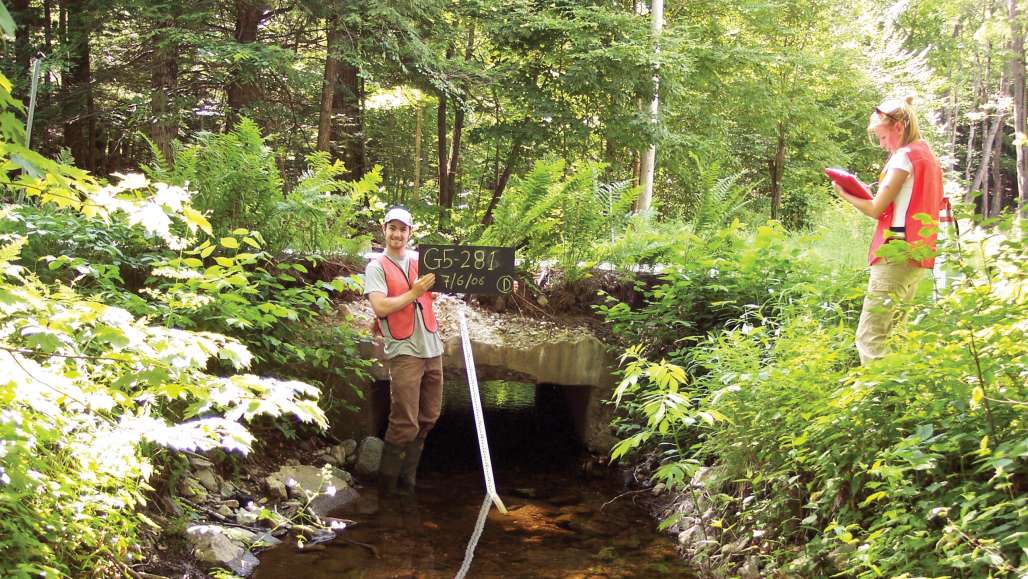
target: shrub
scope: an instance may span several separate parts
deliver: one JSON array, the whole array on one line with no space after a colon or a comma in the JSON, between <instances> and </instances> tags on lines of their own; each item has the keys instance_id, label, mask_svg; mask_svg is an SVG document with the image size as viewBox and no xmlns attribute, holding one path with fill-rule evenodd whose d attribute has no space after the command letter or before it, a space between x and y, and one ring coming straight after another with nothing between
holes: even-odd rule
<instances>
[{"instance_id":1,"label":"shrub","mask_svg":"<svg viewBox=\"0 0 1028 579\"><path fill-rule=\"evenodd\" d=\"M1015 577L1028 573L1026 517L1028 513L1028 429L1024 410L1028 403L1028 292L1028 246L1023 225L1007 232L997 250L980 263L969 258L981 249L970 246L950 257L963 270L964 282L936 303L919 303L910 310L908 323L893 332L893 353L867 367L854 367L852 317L848 309L822 297L791 302L774 316L740 319L706 337L687 359L705 372L689 374L674 364L649 362L632 349L618 393L622 405L634 418L628 438L615 448L619 456L645 444L669 447L656 478L678 486L697 464L720 464L730 515L723 519L726 532L735 537L764 535L765 572L788 567L788 574L842 573L859 577L908 576ZM803 558L790 545L801 545Z\"/></svg>"},{"instance_id":2,"label":"shrub","mask_svg":"<svg viewBox=\"0 0 1028 579\"><path fill-rule=\"evenodd\" d=\"M555 259L564 273L564 279L571 282L581 279L595 262L597 243L617 237L622 232L638 190L624 182L604 184L596 180L603 170L601 165L586 163L580 164L567 171L563 160L538 161L524 178L514 179L494 211L494 220L482 233L477 244L515 247L526 269L533 269L543 259Z\"/></svg>"},{"instance_id":3,"label":"shrub","mask_svg":"<svg viewBox=\"0 0 1028 579\"><path fill-rule=\"evenodd\" d=\"M814 237L796 238L772 221L748 233L737 220L730 226L708 233L704 238L686 231L676 234L665 257L665 270L656 286L645 291L646 305L634 310L626 304L612 300L598 309L620 339L629 344L642 344L645 356L657 358L667 356L678 363L685 363L688 349L708 333L729 325L740 325L746 321L773 319L794 302L837 301L849 313L856 308L854 286L861 274L855 270L832 272L829 266L815 259L808 246Z\"/></svg>"},{"instance_id":4,"label":"shrub","mask_svg":"<svg viewBox=\"0 0 1028 579\"><path fill-rule=\"evenodd\" d=\"M279 254L285 251L300 252L306 255L340 252L351 255L363 253L371 239L361 231L361 226L370 216L370 207L375 204L378 186L381 181L381 170L377 167L355 183L340 179L346 171L341 161L330 162L327 153L314 153L307 157L308 168L301 175L295 187L286 193L272 149L267 146L256 124L244 117L226 134L199 133L194 143L188 145L176 144L175 164L171 167L154 147L155 165L144 168L150 177L196 190L195 206L207 215L216 228L215 234L219 237L237 229L266 231L265 245L271 253Z\"/></svg>"},{"instance_id":5,"label":"shrub","mask_svg":"<svg viewBox=\"0 0 1028 579\"><path fill-rule=\"evenodd\" d=\"M248 451L253 439L243 424L257 415L290 415L325 426L324 415L317 405L318 391L305 383L234 374L250 365L251 353L238 341L211 332L192 332L160 326L83 295L59 280L48 284L18 262L25 236L6 233L0 243L0 397L4 409L0 420L0 576L42 576L124 575L127 563L140 556L138 535L152 523L139 511L158 449ZM76 208L98 207L131 213L151 232L175 243L182 241L167 228L169 219L189 220L181 210L140 195L138 188L101 188ZM223 376L208 375L205 368L212 359L222 359L233 371ZM0 217L5 220L13 210L8 207Z\"/></svg>"}]
</instances>

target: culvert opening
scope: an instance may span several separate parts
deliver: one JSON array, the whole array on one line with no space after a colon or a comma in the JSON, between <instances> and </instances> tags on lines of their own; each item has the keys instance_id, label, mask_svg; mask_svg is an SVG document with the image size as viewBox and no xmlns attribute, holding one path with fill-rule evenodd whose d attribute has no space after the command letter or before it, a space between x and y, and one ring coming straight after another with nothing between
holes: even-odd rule
<instances>
[{"instance_id":1,"label":"culvert opening","mask_svg":"<svg viewBox=\"0 0 1028 579\"><path fill-rule=\"evenodd\" d=\"M480 382L480 393L493 466L497 471L556 471L575 466L584 449L577 427L580 421L575 412L575 397L569 395L568 387L549 384L536 384L507 380L489 380ZM425 471L441 472L480 471L481 465L477 435L467 381L450 379L444 386L443 411L427 442L422 467Z\"/></svg>"}]
</instances>

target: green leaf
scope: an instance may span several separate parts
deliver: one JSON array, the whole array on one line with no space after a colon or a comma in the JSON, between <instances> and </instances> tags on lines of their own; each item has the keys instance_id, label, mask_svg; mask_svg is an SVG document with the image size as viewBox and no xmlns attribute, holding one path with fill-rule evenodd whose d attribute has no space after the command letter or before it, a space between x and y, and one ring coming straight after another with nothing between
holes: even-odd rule
<instances>
[{"instance_id":1,"label":"green leaf","mask_svg":"<svg viewBox=\"0 0 1028 579\"><path fill-rule=\"evenodd\" d=\"M13 40L15 36L16 28L14 21L3 2L0 2L0 31L6 39ZM6 90L10 93L10 87L8 83ZM6 78L2 79L6 81Z\"/></svg>"},{"instance_id":2,"label":"green leaf","mask_svg":"<svg viewBox=\"0 0 1028 579\"><path fill-rule=\"evenodd\" d=\"M233 237L224 237L220 239L220 244L224 247L231 249L236 249L240 247L239 243L237 239Z\"/></svg>"},{"instance_id":3,"label":"green leaf","mask_svg":"<svg viewBox=\"0 0 1028 579\"><path fill-rule=\"evenodd\" d=\"M976 386L972 391L970 402L972 408L977 408L981 404L985 397L984 389L980 386Z\"/></svg>"},{"instance_id":4,"label":"green leaf","mask_svg":"<svg viewBox=\"0 0 1028 579\"><path fill-rule=\"evenodd\" d=\"M209 235L213 235L213 230L211 225L204 215L191 207L187 206L183 208L183 215L187 223L194 225Z\"/></svg>"}]
</instances>

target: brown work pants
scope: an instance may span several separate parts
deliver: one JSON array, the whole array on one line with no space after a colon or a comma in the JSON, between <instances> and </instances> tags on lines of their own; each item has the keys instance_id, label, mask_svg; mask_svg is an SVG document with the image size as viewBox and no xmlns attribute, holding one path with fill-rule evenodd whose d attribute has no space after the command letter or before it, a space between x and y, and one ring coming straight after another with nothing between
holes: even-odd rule
<instances>
[{"instance_id":1,"label":"brown work pants","mask_svg":"<svg viewBox=\"0 0 1028 579\"><path fill-rule=\"evenodd\" d=\"M887 354L887 338L895 323L899 303L911 301L918 284L922 278L925 270L907 262L890 263L883 260L870 267L870 278L856 334L856 344L862 366Z\"/></svg>"},{"instance_id":2,"label":"brown work pants","mask_svg":"<svg viewBox=\"0 0 1028 579\"><path fill-rule=\"evenodd\" d=\"M435 424L441 413L443 376L442 367L442 357L423 358L407 355L400 355L388 360L390 380L390 411L385 441L402 447L417 438L424 438Z\"/></svg>"}]
</instances>

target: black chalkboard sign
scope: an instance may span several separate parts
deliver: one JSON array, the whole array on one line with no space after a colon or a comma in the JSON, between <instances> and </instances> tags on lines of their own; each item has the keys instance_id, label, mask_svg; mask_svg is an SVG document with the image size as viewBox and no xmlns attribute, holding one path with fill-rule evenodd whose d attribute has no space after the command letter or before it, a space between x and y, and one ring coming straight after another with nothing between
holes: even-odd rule
<instances>
[{"instance_id":1,"label":"black chalkboard sign","mask_svg":"<svg viewBox=\"0 0 1028 579\"><path fill-rule=\"evenodd\" d=\"M419 275L436 274L436 281L430 291L448 293L507 294L512 292L514 287L514 248L478 246L420 245L418 249L419 255Z\"/></svg>"}]
</instances>

